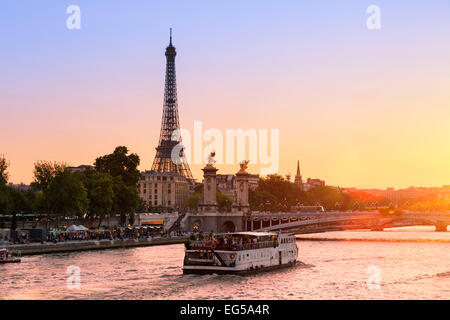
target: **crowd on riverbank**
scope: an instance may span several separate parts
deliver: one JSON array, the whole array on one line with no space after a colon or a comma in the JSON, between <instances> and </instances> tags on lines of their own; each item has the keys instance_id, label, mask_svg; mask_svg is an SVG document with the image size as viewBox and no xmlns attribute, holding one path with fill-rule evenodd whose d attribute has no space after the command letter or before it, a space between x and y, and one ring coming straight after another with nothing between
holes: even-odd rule
<instances>
[{"instance_id":1,"label":"crowd on riverbank","mask_svg":"<svg viewBox=\"0 0 450 320\"><path fill-rule=\"evenodd\" d=\"M134 228L115 228L111 230L91 230L72 232L68 231L54 230L48 231L45 236L39 241L30 239L29 233L18 234L18 236L14 239L9 239L8 244L25 244L34 242L49 243L57 243L69 241L109 240L133 240L159 238L187 237L190 234L179 231L172 231L169 233L160 229L156 229L148 227L138 227Z\"/></svg>"}]
</instances>

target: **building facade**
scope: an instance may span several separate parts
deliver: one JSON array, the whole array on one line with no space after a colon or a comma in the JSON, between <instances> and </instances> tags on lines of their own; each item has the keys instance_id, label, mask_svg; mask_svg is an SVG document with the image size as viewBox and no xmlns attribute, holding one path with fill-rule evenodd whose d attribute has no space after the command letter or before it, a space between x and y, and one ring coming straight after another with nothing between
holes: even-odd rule
<instances>
[{"instance_id":1,"label":"building facade","mask_svg":"<svg viewBox=\"0 0 450 320\"><path fill-rule=\"evenodd\" d=\"M70 167L70 166L66 168L69 172L74 173L80 173L88 171L94 171L95 169L95 167L91 165L80 165L76 167Z\"/></svg>"},{"instance_id":2,"label":"building facade","mask_svg":"<svg viewBox=\"0 0 450 320\"><path fill-rule=\"evenodd\" d=\"M176 173L171 173L151 171L142 172L137 186L139 195L146 206L150 209L153 207L171 208L177 210L183 208L186 200L190 192L190 185L187 179Z\"/></svg>"},{"instance_id":3,"label":"building facade","mask_svg":"<svg viewBox=\"0 0 450 320\"><path fill-rule=\"evenodd\" d=\"M325 182L324 180L308 178L306 182L307 183L303 183L303 190L306 191L307 191L316 187L321 187L325 186Z\"/></svg>"},{"instance_id":4,"label":"building facade","mask_svg":"<svg viewBox=\"0 0 450 320\"><path fill-rule=\"evenodd\" d=\"M442 201L450 202L450 185L444 185L438 192L438 199Z\"/></svg>"},{"instance_id":5,"label":"building facade","mask_svg":"<svg viewBox=\"0 0 450 320\"><path fill-rule=\"evenodd\" d=\"M259 183L259 178L260 180L259 174L249 174L248 177L248 185L249 189L253 189L253 190L257 188Z\"/></svg>"}]
</instances>

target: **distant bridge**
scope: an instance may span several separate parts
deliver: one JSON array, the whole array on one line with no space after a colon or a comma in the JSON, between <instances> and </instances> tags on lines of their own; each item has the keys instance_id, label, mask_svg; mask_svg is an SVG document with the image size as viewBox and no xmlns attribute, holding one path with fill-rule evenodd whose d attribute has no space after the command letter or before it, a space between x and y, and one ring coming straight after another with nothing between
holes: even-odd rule
<instances>
[{"instance_id":1,"label":"distant bridge","mask_svg":"<svg viewBox=\"0 0 450 320\"><path fill-rule=\"evenodd\" d=\"M268 213L252 212L246 218L245 225L246 231L283 231L295 233L312 233L328 231L344 230L367 229L377 231L381 231L385 228L412 226L435 226L436 230L442 232L447 231L447 226L450 225L450 212L408 212L388 214L371 211L364 211L342 212L337 211L335 212L300 213Z\"/></svg>"}]
</instances>

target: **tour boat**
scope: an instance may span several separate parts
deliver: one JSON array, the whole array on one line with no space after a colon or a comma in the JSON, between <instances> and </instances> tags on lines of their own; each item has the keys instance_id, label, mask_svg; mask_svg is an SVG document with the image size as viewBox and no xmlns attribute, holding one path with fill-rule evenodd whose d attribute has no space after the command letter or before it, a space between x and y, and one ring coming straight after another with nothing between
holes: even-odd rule
<instances>
[{"instance_id":1,"label":"tour boat","mask_svg":"<svg viewBox=\"0 0 450 320\"><path fill-rule=\"evenodd\" d=\"M10 251L9 253L8 249L0 249L0 264L9 263L16 263L21 262L21 259L16 257L11 256Z\"/></svg>"},{"instance_id":2,"label":"tour boat","mask_svg":"<svg viewBox=\"0 0 450 320\"><path fill-rule=\"evenodd\" d=\"M246 274L286 267L295 265L298 254L298 249L294 235L270 232L237 232L233 233L218 234L202 239L190 240L186 245L183 273L188 274Z\"/></svg>"}]
</instances>

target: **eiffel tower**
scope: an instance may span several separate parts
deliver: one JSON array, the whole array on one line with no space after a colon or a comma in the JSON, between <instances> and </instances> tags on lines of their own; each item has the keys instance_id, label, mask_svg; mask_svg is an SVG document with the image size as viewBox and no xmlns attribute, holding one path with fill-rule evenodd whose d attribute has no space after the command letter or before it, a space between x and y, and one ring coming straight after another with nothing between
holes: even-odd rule
<instances>
[{"instance_id":1,"label":"eiffel tower","mask_svg":"<svg viewBox=\"0 0 450 320\"><path fill-rule=\"evenodd\" d=\"M178 161L172 161L172 151L177 145L181 143L181 135L177 140L172 140L172 135L175 131L180 129L178 112L177 97L176 83L175 60L176 52L175 48L172 44L172 29L170 29L170 43L165 52L167 62L166 65L165 86L164 97L164 104L159 143L156 149L156 153L151 170L158 172L171 173L176 173L185 178L190 182L195 182L184 154L183 149L179 150L179 159L175 159Z\"/></svg>"}]
</instances>

